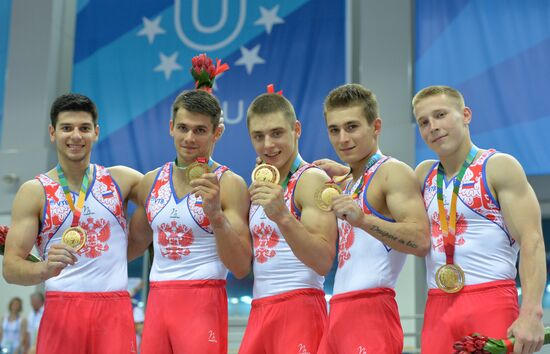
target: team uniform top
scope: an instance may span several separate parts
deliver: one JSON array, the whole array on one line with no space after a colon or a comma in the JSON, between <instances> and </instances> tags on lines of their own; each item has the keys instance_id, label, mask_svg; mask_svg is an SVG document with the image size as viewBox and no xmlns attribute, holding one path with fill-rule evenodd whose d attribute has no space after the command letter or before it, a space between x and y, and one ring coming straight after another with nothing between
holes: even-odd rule
<instances>
[{"instance_id":1,"label":"team uniform top","mask_svg":"<svg viewBox=\"0 0 550 354\"><path fill-rule=\"evenodd\" d=\"M324 277L318 274L299 260L294 254L277 225L267 217L262 206L252 204L249 216L249 226L253 241L254 254L253 267L254 276L253 297L256 299L279 294L293 290L306 288L323 289ZM294 193L298 181L304 171L315 166L307 164L300 168L292 175L284 192L284 200L287 207L295 218L300 220L301 213L294 203Z\"/></svg>"},{"instance_id":2,"label":"team uniform top","mask_svg":"<svg viewBox=\"0 0 550 354\"><path fill-rule=\"evenodd\" d=\"M156 177L145 205L147 217L153 231L154 257L150 277L150 281L227 279L228 270L220 259L217 251L216 242L210 223L202 208L202 199L190 193L179 199L176 194L173 184L173 163L169 162L162 167ZM219 180L228 168L220 165L214 172Z\"/></svg>"},{"instance_id":3,"label":"team uniform top","mask_svg":"<svg viewBox=\"0 0 550 354\"><path fill-rule=\"evenodd\" d=\"M398 277L406 260L406 254L393 250L361 228L351 226L347 221L338 219L339 236L338 259L338 267L335 278L333 291L334 295L353 291L377 288L394 288ZM395 221L385 217L372 208L367 199L367 193L370 183L381 165L391 158L384 156L372 166L354 183L350 182L344 190L344 194L353 194L362 182L362 187L355 200L364 213L376 216L391 222Z\"/></svg>"},{"instance_id":4,"label":"team uniform top","mask_svg":"<svg viewBox=\"0 0 550 354\"><path fill-rule=\"evenodd\" d=\"M489 158L495 154L496 150L487 150L467 168L461 184L457 201L457 215L454 263L460 266L465 272L465 285L473 285L498 280L516 279L516 264L519 247L515 241L510 235L506 226L498 203L488 188L486 174L486 165ZM435 280L435 274L438 268L446 263L443 238L440 226L437 198L437 161L432 167L426 178L423 187L424 202L428 213L431 230L431 246L429 254L426 258L428 288L437 288ZM444 181L443 189L443 196L445 208L448 214L450 208L449 204L453 193L454 177L449 181Z\"/></svg>"},{"instance_id":5,"label":"team uniform top","mask_svg":"<svg viewBox=\"0 0 550 354\"><path fill-rule=\"evenodd\" d=\"M105 167L94 165L93 177L82 208L79 226L86 231L86 241L83 247L76 252L77 262L73 265L67 266L59 275L46 280L46 291L91 292L123 291L127 290L127 237L126 228L127 224L123 204L122 195L118 186ZM45 204L39 233L35 244L41 257L45 260L52 244L60 243L63 232L71 226L73 215L62 188L60 184L43 173L36 177L43 186L45 193ZM72 193L75 202L78 194Z\"/></svg>"}]
</instances>

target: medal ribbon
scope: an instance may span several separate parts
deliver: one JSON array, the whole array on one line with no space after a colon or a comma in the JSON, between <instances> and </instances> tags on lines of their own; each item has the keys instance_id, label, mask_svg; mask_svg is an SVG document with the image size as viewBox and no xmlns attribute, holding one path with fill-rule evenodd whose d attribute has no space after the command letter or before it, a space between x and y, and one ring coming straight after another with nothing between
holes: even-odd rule
<instances>
[{"instance_id":1,"label":"medal ribbon","mask_svg":"<svg viewBox=\"0 0 550 354\"><path fill-rule=\"evenodd\" d=\"M300 155L299 152L294 160L290 170L288 174L282 184L283 191L284 190L285 190L288 184L290 179L294 173L298 170L300 166L303 162L303 160Z\"/></svg>"},{"instance_id":2,"label":"medal ribbon","mask_svg":"<svg viewBox=\"0 0 550 354\"><path fill-rule=\"evenodd\" d=\"M60 183L64 193L69 206L73 213L73 219L70 227L74 227L78 226L82 208L85 201L86 194L89 186L89 179L88 174L90 169L89 165L86 169L82 182L78 196L76 206L74 205L71 193L66 178L59 163L56 168Z\"/></svg>"},{"instance_id":3,"label":"medal ribbon","mask_svg":"<svg viewBox=\"0 0 550 354\"><path fill-rule=\"evenodd\" d=\"M213 166L214 162L210 157L208 160L204 157L200 157L196 159L196 162L201 163L207 163L210 168ZM174 165L179 169L184 170L188 168L189 166L190 165L185 166L178 164L177 157L176 157L174 161Z\"/></svg>"},{"instance_id":4,"label":"medal ribbon","mask_svg":"<svg viewBox=\"0 0 550 354\"><path fill-rule=\"evenodd\" d=\"M446 264L454 264L454 259L457 213L456 211L458 195L462 179L467 169L473 161L479 149L474 144L472 147L468 155L454 181L453 193L451 199L450 206L449 219L447 224L447 216L443 199L443 181L445 174L443 165L439 161L437 175L437 195L438 209L442 233L444 240L444 246L446 257Z\"/></svg>"},{"instance_id":5,"label":"medal ribbon","mask_svg":"<svg viewBox=\"0 0 550 354\"><path fill-rule=\"evenodd\" d=\"M352 199L357 199L360 193L365 182L365 177L366 179L365 172L366 172L377 162L382 158L382 154L380 150L378 150L375 154L370 157L367 163L362 176L358 185L352 194Z\"/></svg>"}]
</instances>

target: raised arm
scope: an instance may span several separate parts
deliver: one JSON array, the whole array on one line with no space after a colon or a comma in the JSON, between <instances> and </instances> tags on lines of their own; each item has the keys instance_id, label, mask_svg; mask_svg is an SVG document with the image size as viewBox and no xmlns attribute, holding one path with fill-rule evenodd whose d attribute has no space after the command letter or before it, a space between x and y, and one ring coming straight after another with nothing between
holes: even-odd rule
<instances>
[{"instance_id":1,"label":"raised arm","mask_svg":"<svg viewBox=\"0 0 550 354\"><path fill-rule=\"evenodd\" d=\"M39 229L39 218L41 211L41 206L44 200L44 193L38 181L32 180L23 184L15 197L12 209L12 222L6 240L5 254L3 260L3 275L8 283L23 285L35 285L59 274L68 264L74 264L76 257L72 249L62 244L51 245L46 261L36 263L26 260L27 255L32 251Z\"/></svg>"},{"instance_id":2,"label":"raised arm","mask_svg":"<svg viewBox=\"0 0 550 354\"><path fill-rule=\"evenodd\" d=\"M517 340L513 351L517 353L531 353L541 348L543 339L542 306L542 298L546 283L546 256L542 232L540 207L534 192L528 182L522 167L512 156L504 154L497 154L489 159L487 163L487 171L488 183L498 202L506 225L511 235L518 243L520 247L520 253L519 272L522 289L522 302L519 317L509 328L508 334L515 336Z\"/></svg>"},{"instance_id":3,"label":"raised arm","mask_svg":"<svg viewBox=\"0 0 550 354\"><path fill-rule=\"evenodd\" d=\"M153 171L148 173L143 177L138 185L134 190L136 204L137 206L130 220L128 239L128 262L142 255L151 243L153 239L153 233L146 215L145 208L145 204L150 190L154 181L157 171Z\"/></svg>"},{"instance_id":4,"label":"raised arm","mask_svg":"<svg viewBox=\"0 0 550 354\"><path fill-rule=\"evenodd\" d=\"M372 187L381 188L389 215L395 222L384 220L371 214L365 214L349 196L340 196L334 200L333 207L338 216L346 220L353 226L361 228L388 246L400 252L412 254L422 257L428 253L430 241L428 220L417 181L412 169L402 162L392 160L382 165L371 183Z\"/></svg>"},{"instance_id":5,"label":"raised arm","mask_svg":"<svg viewBox=\"0 0 550 354\"><path fill-rule=\"evenodd\" d=\"M208 217L215 236L218 255L226 267L233 273L236 278L244 278L251 270L252 253L250 235L248 227L248 214L250 203L250 199L246 184L241 177L229 171L224 173L219 182L214 174L210 173L192 182L193 190L203 198L203 209Z\"/></svg>"},{"instance_id":6,"label":"raised arm","mask_svg":"<svg viewBox=\"0 0 550 354\"><path fill-rule=\"evenodd\" d=\"M276 223L296 257L319 274L324 275L328 273L332 265L336 250L337 230L336 218L332 212L323 211L316 206L314 197L316 191L324 186L330 179L322 171L315 169L309 169L303 173L296 186L294 200L301 210L301 218L299 222L284 205L283 192L281 186L270 183L254 182L252 196L252 202L263 206L267 216Z\"/></svg>"}]
</instances>

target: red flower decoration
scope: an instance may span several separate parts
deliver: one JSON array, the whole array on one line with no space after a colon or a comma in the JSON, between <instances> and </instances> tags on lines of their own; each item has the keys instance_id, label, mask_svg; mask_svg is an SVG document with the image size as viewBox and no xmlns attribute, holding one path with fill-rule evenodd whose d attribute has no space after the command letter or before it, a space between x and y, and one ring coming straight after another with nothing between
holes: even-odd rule
<instances>
[{"instance_id":1,"label":"red flower decoration","mask_svg":"<svg viewBox=\"0 0 550 354\"><path fill-rule=\"evenodd\" d=\"M8 226L4 225L0 225L0 246L4 246L6 241L7 234L9 229Z\"/></svg>"},{"instance_id":2,"label":"red flower decoration","mask_svg":"<svg viewBox=\"0 0 550 354\"><path fill-rule=\"evenodd\" d=\"M196 56L192 58L192 66L190 71L195 81L195 85L196 89L202 89L208 92L211 92L216 76L228 70L230 65L226 64L222 64L220 59L216 59L216 65L214 65L212 59L208 57L205 53Z\"/></svg>"},{"instance_id":3,"label":"red flower decoration","mask_svg":"<svg viewBox=\"0 0 550 354\"><path fill-rule=\"evenodd\" d=\"M472 334L474 335L464 337L460 340L454 343L453 347L455 350L454 354L466 354L470 353L479 354L490 354L489 351L484 350L484 348L489 339L488 337L476 334Z\"/></svg>"},{"instance_id":4,"label":"red flower decoration","mask_svg":"<svg viewBox=\"0 0 550 354\"><path fill-rule=\"evenodd\" d=\"M269 84L268 86L267 84L267 93L275 93L274 85L273 84ZM281 90L277 91L276 93L281 96L283 95L283 91Z\"/></svg>"},{"instance_id":5,"label":"red flower decoration","mask_svg":"<svg viewBox=\"0 0 550 354\"><path fill-rule=\"evenodd\" d=\"M5 225L0 225L0 255L4 255L5 247L6 240L9 229L9 227ZM26 259L33 262L38 262L41 260L40 259L32 254L29 254Z\"/></svg>"}]
</instances>

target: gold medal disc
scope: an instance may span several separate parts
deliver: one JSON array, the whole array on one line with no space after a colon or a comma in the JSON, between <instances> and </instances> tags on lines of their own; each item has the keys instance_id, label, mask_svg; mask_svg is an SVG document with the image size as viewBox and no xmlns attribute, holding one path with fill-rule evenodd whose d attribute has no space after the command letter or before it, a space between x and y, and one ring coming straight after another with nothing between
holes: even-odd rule
<instances>
[{"instance_id":1,"label":"gold medal disc","mask_svg":"<svg viewBox=\"0 0 550 354\"><path fill-rule=\"evenodd\" d=\"M464 272L461 267L455 264L445 264L438 269L435 276L436 283L438 288L448 293L455 293L459 291L464 287L465 281L465 277Z\"/></svg>"},{"instance_id":2,"label":"gold medal disc","mask_svg":"<svg viewBox=\"0 0 550 354\"><path fill-rule=\"evenodd\" d=\"M202 175L210 172L210 170L209 166L205 163L197 162L193 162L187 167L185 171L187 176L187 180L190 181L201 177Z\"/></svg>"},{"instance_id":3,"label":"gold medal disc","mask_svg":"<svg viewBox=\"0 0 550 354\"><path fill-rule=\"evenodd\" d=\"M330 211L333 199L337 196L341 194L342 192L339 186L333 183L329 183L317 190L314 197L316 204L318 208L324 211Z\"/></svg>"},{"instance_id":4,"label":"gold medal disc","mask_svg":"<svg viewBox=\"0 0 550 354\"><path fill-rule=\"evenodd\" d=\"M64 231L62 235L62 243L63 243L73 248L78 251L83 247L86 241L86 231L80 227L71 227Z\"/></svg>"},{"instance_id":5,"label":"gold medal disc","mask_svg":"<svg viewBox=\"0 0 550 354\"><path fill-rule=\"evenodd\" d=\"M278 185L280 179L280 175L278 170L275 166L267 164L261 164L255 167L253 171L251 177L253 182L258 181L266 182L270 182Z\"/></svg>"}]
</instances>

